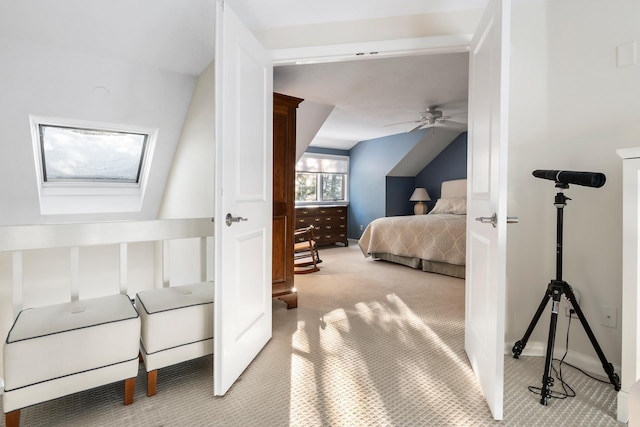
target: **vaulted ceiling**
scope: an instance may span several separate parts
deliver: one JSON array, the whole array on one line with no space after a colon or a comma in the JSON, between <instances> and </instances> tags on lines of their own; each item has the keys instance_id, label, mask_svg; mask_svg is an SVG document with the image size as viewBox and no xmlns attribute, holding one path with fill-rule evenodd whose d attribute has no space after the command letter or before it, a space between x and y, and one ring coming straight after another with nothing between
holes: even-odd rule
<instances>
[{"instance_id":1,"label":"vaulted ceiling","mask_svg":"<svg viewBox=\"0 0 640 427\"><path fill-rule=\"evenodd\" d=\"M468 53L436 54L379 59L277 67L274 71L274 91L302 98L309 102L330 106L331 112L311 143L312 146L342 149L349 149L360 141L411 131L416 127L421 115L429 106L439 106L445 115L462 124L445 124L436 126L453 126L461 132L466 130L468 81Z\"/></svg>"}]
</instances>

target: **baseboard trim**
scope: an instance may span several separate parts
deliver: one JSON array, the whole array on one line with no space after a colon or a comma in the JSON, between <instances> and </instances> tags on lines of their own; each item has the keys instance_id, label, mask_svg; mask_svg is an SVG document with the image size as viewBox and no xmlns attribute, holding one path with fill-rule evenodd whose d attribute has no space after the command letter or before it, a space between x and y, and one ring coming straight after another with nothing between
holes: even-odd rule
<instances>
[{"instance_id":1,"label":"baseboard trim","mask_svg":"<svg viewBox=\"0 0 640 427\"><path fill-rule=\"evenodd\" d=\"M624 390L619 390L617 397L617 421L625 423L629 422L629 413L630 395L628 391Z\"/></svg>"}]
</instances>

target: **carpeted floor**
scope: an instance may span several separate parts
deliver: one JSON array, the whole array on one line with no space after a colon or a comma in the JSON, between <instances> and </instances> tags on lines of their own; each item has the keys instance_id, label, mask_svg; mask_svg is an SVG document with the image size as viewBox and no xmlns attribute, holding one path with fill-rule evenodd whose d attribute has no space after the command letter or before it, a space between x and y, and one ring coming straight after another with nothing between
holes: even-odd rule
<instances>
[{"instance_id":1,"label":"carpeted floor","mask_svg":"<svg viewBox=\"0 0 640 427\"><path fill-rule=\"evenodd\" d=\"M616 394L612 386L590 379L570 368L563 368L564 377L578 393L578 397L562 400L552 399L548 406L539 405L539 397L528 391L527 386L539 386L544 364L544 358L521 357L518 361L505 355L505 419L499 423L492 419L464 352L464 281L363 258L356 243L347 248L338 247L321 249L322 264L319 272L295 277L299 293L299 307L290 311L279 301L273 301L273 338L224 397L212 396L212 356L159 370L158 395L146 398L144 367L140 369L133 405L122 406L123 385L114 384L27 408L22 411L21 426L183 426L210 425L233 426L484 426L497 425L520 426L617 426L615 415Z\"/></svg>"}]
</instances>

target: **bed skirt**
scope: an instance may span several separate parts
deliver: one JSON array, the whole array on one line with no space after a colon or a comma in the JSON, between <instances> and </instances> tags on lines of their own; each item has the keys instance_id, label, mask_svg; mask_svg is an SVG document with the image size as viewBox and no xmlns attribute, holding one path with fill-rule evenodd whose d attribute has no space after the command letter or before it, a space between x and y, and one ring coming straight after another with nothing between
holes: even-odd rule
<instances>
[{"instance_id":1,"label":"bed skirt","mask_svg":"<svg viewBox=\"0 0 640 427\"><path fill-rule=\"evenodd\" d=\"M392 262L428 272L436 273L465 279L465 265L457 265L434 261L425 260L418 258L408 257L384 253L371 253L372 258Z\"/></svg>"}]
</instances>

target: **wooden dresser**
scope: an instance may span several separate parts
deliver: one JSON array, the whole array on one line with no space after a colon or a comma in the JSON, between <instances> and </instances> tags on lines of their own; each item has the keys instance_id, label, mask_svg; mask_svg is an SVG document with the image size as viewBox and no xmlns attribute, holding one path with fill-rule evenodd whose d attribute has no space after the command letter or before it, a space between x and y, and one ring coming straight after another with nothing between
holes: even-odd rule
<instances>
[{"instance_id":1,"label":"wooden dresser","mask_svg":"<svg viewBox=\"0 0 640 427\"><path fill-rule=\"evenodd\" d=\"M347 216L348 206L344 205L337 206L312 206L296 207L295 211L296 215L295 228L301 228L312 225L317 229L314 232L314 237L318 246L329 245L336 243L340 243L348 247L347 232Z\"/></svg>"}]
</instances>

